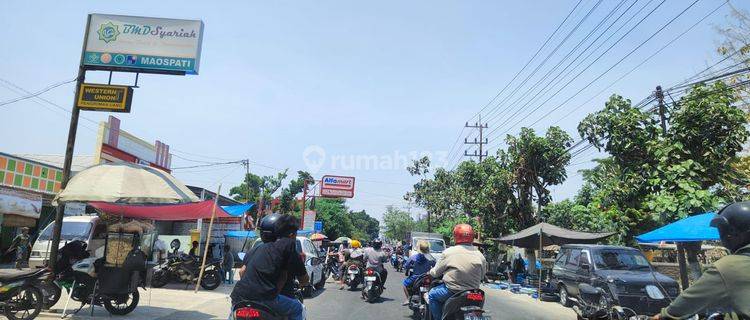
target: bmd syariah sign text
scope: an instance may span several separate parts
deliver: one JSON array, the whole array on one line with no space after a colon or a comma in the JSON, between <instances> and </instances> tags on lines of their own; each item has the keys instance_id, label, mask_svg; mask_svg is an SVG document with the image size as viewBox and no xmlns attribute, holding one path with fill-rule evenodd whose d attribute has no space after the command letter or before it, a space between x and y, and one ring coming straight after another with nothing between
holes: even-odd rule
<instances>
[{"instance_id":1,"label":"bmd syariah sign text","mask_svg":"<svg viewBox=\"0 0 750 320\"><path fill-rule=\"evenodd\" d=\"M174 73L197 74L199 65L203 28L203 22L199 20L184 20L114 15L96 14L90 14L82 65L99 69L153 73Z\"/></svg>"}]
</instances>

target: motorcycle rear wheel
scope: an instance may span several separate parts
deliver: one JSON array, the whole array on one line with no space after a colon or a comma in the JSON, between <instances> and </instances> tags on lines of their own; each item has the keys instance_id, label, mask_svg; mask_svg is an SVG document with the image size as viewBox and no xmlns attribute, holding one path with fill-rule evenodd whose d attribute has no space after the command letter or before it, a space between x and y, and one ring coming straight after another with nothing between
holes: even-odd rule
<instances>
[{"instance_id":1,"label":"motorcycle rear wheel","mask_svg":"<svg viewBox=\"0 0 750 320\"><path fill-rule=\"evenodd\" d=\"M106 299L102 302L105 308L109 313L116 315L125 315L133 311L137 306L139 302L139 293L137 290L127 295L126 300L121 301L119 302L114 299Z\"/></svg>"},{"instance_id":2,"label":"motorcycle rear wheel","mask_svg":"<svg viewBox=\"0 0 750 320\"><path fill-rule=\"evenodd\" d=\"M44 297L40 288L27 285L20 288L20 289L11 296L4 309L3 312L9 320L30 320L36 318L41 311L44 305Z\"/></svg>"},{"instance_id":3,"label":"motorcycle rear wheel","mask_svg":"<svg viewBox=\"0 0 750 320\"><path fill-rule=\"evenodd\" d=\"M53 282L49 281L42 281L40 289L42 291L44 300L44 309L47 310L51 309L59 300L61 296L62 290L60 286Z\"/></svg>"},{"instance_id":4,"label":"motorcycle rear wheel","mask_svg":"<svg viewBox=\"0 0 750 320\"><path fill-rule=\"evenodd\" d=\"M151 287L154 288L160 288L168 284L169 280L169 276L167 272L163 270L159 270L152 275L151 282Z\"/></svg>"},{"instance_id":5,"label":"motorcycle rear wheel","mask_svg":"<svg viewBox=\"0 0 750 320\"><path fill-rule=\"evenodd\" d=\"M220 286L222 277L218 270L206 270L203 276L201 283L201 287L207 290L213 290Z\"/></svg>"}]
</instances>

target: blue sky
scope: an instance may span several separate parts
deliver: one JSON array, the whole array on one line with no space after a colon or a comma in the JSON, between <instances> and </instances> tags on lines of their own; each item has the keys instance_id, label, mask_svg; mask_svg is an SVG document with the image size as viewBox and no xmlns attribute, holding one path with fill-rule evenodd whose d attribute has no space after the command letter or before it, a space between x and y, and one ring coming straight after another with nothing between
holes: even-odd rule
<instances>
[{"instance_id":1,"label":"blue sky","mask_svg":"<svg viewBox=\"0 0 750 320\"><path fill-rule=\"evenodd\" d=\"M380 218L386 204L407 205L400 197L416 179L394 164L410 154L428 153L439 157L451 149L464 122L480 110L515 75L578 1L276 1L272 2L106 1L3 1L0 5L0 78L32 92L76 75L87 13L104 13L204 20L205 26L200 72L197 76L142 75L129 114L120 114L122 128L149 141L160 140L170 144L176 155L173 166L195 166L200 161L220 161L250 158L257 174L273 174L277 168L308 170L304 150L325 151L324 163L316 174L356 175L358 193L349 205ZM586 114L600 108L610 93L616 92L639 102L658 85L671 86L717 60L715 50L720 39L713 27L725 23L730 9L727 5L599 97L594 95L719 5L722 0L702 0L627 59L550 116L538 121L536 130L557 124L577 138L575 126ZM0 107L0 152L63 155L70 114L39 100L32 99ZM505 126L493 133L492 139L506 131L516 133L520 127L532 123L594 79L693 1L668 0L648 19L568 87L530 116L528 107ZM176 171L175 175L186 183L213 188L223 182L225 190L241 181L244 169L236 165L204 169ZM539 72L545 72L621 1L605 0ZM106 112L83 112L75 153L89 156L94 151L96 123L107 118ZM568 182L553 189L557 201L574 194L582 182L574 170L590 167L591 152L573 160ZM69 110L74 89L71 83L41 96ZM598 1L583 0L571 19L576 22ZM0 85L0 102L21 95ZM115 74L114 83L132 83L132 74ZM89 73L88 82L106 82L106 74ZM507 113L488 123L491 131L500 125ZM591 101L563 119L566 114L594 96ZM749 8L746 1L732 1L739 8ZM639 0L631 13L649 1ZM557 44L563 37L555 37L551 43Z\"/></svg>"}]
</instances>

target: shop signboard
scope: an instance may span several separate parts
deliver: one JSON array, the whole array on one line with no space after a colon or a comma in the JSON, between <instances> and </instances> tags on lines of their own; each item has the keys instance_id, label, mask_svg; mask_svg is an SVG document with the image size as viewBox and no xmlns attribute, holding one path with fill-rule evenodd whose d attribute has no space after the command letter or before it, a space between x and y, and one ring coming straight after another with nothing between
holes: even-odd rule
<instances>
[{"instance_id":1,"label":"shop signboard","mask_svg":"<svg viewBox=\"0 0 750 320\"><path fill-rule=\"evenodd\" d=\"M80 109L85 110L117 112L129 113L131 108L133 90L130 86L109 85L91 84L83 83L80 87L78 96L76 99L76 104Z\"/></svg>"},{"instance_id":2,"label":"shop signboard","mask_svg":"<svg viewBox=\"0 0 750 320\"><path fill-rule=\"evenodd\" d=\"M86 203L74 202L66 202L65 205L64 214L67 216L76 216L85 215L86 211Z\"/></svg>"},{"instance_id":3,"label":"shop signboard","mask_svg":"<svg viewBox=\"0 0 750 320\"><path fill-rule=\"evenodd\" d=\"M169 151L169 145L157 140L154 144L145 141L125 131L120 129L120 120L114 116L110 116L108 122L104 122L100 124L98 139L96 146L94 164L114 162L125 162L136 163L161 169L170 172L171 162L171 155Z\"/></svg>"},{"instance_id":4,"label":"shop signboard","mask_svg":"<svg viewBox=\"0 0 750 320\"><path fill-rule=\"evenodd\" d=\"M90 14L85 42L83 64L86 68L91 69L138 72L147 73L185 74L198 74L204 23L200 20L186 20L102 14Z\"/></svg>"},{"instance_id":5,"label":"shop signboard","mask_svg":"<svg viewBox=\"0 0 750 320\"><path fill-rule=\"evenodd\" d=\"M304 214L302 228L302 230L314 230L315 224L316 212L311 210L306 210Z\"/></svg>"},{"instance_id":6,"label":"shop signboard","mask_svg":"<svg viewBox=\"0 0 750 320\"><path fill-rule=\"evenodd\" d=\"M26 159L14 156L8 154L0 153L0 185L10 186L17 189L21 189L48 194L55 194L60 191L62 178L62 169Z\"/></svg>"},{"instance_id":7,"label":"shop signboard","mask_svg":"<svg viewBox=\"0 0 750 320\"><path fill-rule=\"evenodd\" d=\"M323 229L323 222L321 221L315 221L315 225L314 230L316 233L322 233Z\"/></svg>"},{"instance_id":8,"label":"shop signboard","mask_svg":"<svg viewBox=\"0 0 750 320\"><path fill-rule=\"evenodd\" d=\"M354 187L355 179L354 177L326 175L322 177L321 182L320 192L321 196L330 197L339 197L352 198L354 195Z\"/></svg>"},{"instance_id":9,"label":"shop signboard","mask_svg":"<svg viewBox=\"0 0 750 320\"><path fill-rule=\"evenodd\" d=\"M11 214L35 219L39 219L42 207L42 196L39 194L6 188L0 188L0 214Z\"/></svg>"}]
</instances>

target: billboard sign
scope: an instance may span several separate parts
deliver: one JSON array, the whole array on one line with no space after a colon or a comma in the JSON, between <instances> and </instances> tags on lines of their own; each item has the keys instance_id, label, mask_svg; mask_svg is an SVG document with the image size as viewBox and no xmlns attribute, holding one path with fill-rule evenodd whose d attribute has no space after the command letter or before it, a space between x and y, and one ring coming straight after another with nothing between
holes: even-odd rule
<instances>
[{"instance_id":1,"label":"billboard sign","mask_svg":"<svg viewBox=\"0 0 750 320\"><path fill-rule=\"evenodd\" d=\"M14 190L6 188L0 188L0 214L12 214L35 219L39 219L40 217L42 206L42 197L41 195L19 190Z\"/></svg>"},{"instance_id":2,"label":"billboard sign","mask_svg":"<svg viewBox=\"0 0 750 320\"><path fill-rule=\"evenodd\" d=\"M114 116L110 116L108 122L101 123L99 129L98 141L96 147L94 163L97 164L115 162L125 162L136 163L161 169L170 172L171 164L171 156L168 145L158 140L153 144L143 140L125 131L120 129L120 120Z\"/></svg>"},{"instance_id":3,"label":"billboard sign","mask_svg":"<svg viewBox=\"0 0 750 320\"><path fill-rule=\"evenodd\" d=\"M340 176L335 176L327 175L322 177L321 181L320 194L327 197L341 197L352 198L354 195L354 189L355 179L354 177Z\"/></svg>"},{"instance_id":4,"label":"billboard sign","mask_svg":"<svg viewBox=\"0 0 750 320\"><path fill-rule=\"evenodd\" d=\"M126 113L130 112L133 91L132 87L126 86L111 85L89 84L83 83L80 87L76 103L80 109L87 110L117 112L122 112Z\"/></svg>"},{"instance_id":5,"label":"billboard sign","mask_svg":"<svg viewBox=\"0 0 750 320\"><path fill-rule=\"evenodd\" d=\"M303 221L302 226L302 230L314 230L315 224L316 212L311 210L306 210L304 213Z\"/></svg>"},{"instance_id":6,"label":"billboard sign","mask_svg":"<svg viewBox=\"0 0 750 320\"><path fill-rule=\"evenodd\" d=\"M200 20L187 20L99 14L90 14L84 49L83 65L92 69L141 72L148 73L198 74L204 23Z\"/></svg>"}]
</instances>

